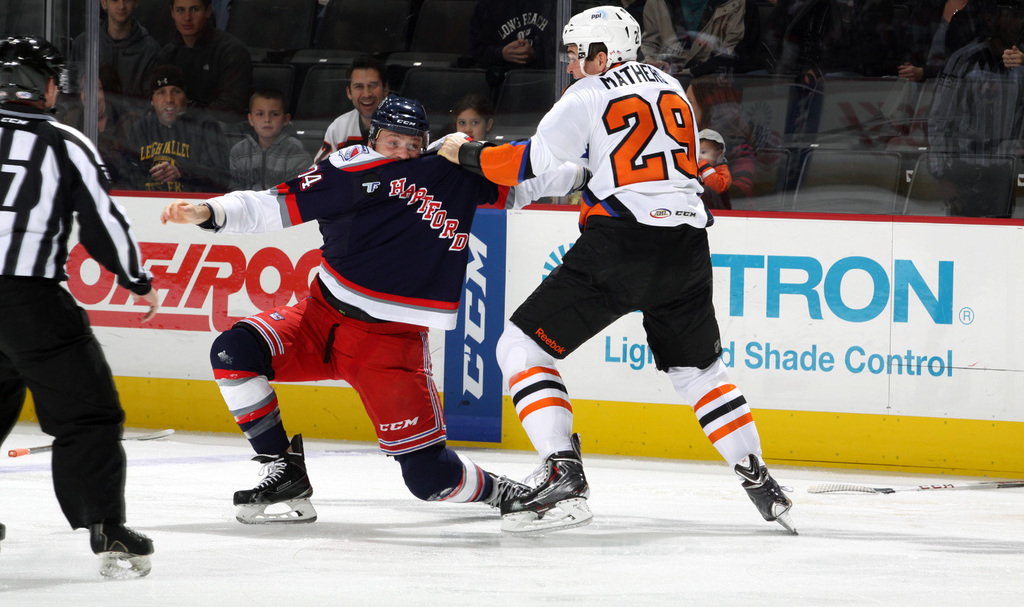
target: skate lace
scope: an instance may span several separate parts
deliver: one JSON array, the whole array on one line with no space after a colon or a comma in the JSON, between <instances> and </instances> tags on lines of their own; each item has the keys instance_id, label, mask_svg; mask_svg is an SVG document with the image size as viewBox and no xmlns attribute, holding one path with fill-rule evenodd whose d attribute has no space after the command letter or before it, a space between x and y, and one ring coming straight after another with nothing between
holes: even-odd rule
<instances>
[{"instance_id":1,"label":"skate lace","mask_svg":"<svg viewBox=\"0 0 1024 607\"><path fill-rule=\"evenodd\" d=\"M497 486L497 492L493 498L486 503L493 507L498 507L505 501L519 496L528 492L529 488L504 476L493 479Z\"/></svg>"},{"instance_id":2,"label":"skate lace","mask_svg":"<svg viewBox=\"0 0 1024 607\"><path fill-rule=\"evenodd\" d=\"M260 475L265 475L265 478L257 485L256 489L262 489L272 485L282 477L287 467L286 461L282 458L264 463L259 472Z\"/></svg>"},{"instance_id":3,"label":"skate lace","mask_svg":"<svg viewBox=\"0 0 1024 607\"><path fill-rule=\"evenodd\" d=\"M537 487L547 480L550 474L549 466L547 462L541 464L521 481L526 485L532 487Z\"/></svg>"}]
</instances>

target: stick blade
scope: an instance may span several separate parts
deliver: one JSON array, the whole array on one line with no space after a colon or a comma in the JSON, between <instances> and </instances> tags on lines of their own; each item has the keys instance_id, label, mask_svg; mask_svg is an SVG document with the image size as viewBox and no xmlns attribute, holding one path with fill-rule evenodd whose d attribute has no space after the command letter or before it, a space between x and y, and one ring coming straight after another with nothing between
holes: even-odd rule
<instances>
[{"instance_id":1,"label":"stick blade","mask_svg":"<svg viewBox=\"0 0 1024 607\"><path fill-rule=\"evenodd\" d=\"M808 488L808 493L836 493L840 492L847 493L868 493L873 494L888 493L892 493L893 489L881 488L875 488L867 486L850 484L836 483L827 483L812 486Z\"/></svg>"}]
</instances>

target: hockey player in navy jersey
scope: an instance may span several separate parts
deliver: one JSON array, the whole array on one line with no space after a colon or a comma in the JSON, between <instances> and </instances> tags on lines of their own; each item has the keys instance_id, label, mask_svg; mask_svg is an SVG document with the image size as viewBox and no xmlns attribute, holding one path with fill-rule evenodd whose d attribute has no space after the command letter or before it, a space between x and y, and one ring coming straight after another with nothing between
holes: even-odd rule
<instances>
[{"instance_id":1,"label":"hockey player in navy jersey","mask_svg":"<svg viewBox=\"0 0 1024 607\"><path fill-rule=\"evenodd\" d=\"M587 524L593 517L586 502L590 488L584 475L578 435L572 434L573 415L569 396L555 364L616 319L637 309L643 313L643 325L658 369L667 373L676 391L693 408L709 440L734 470L762 517L795 532L789 513L792 504L761 460L761 444L750 409L741 391L732 383L721 359L720 335L712 302L712 268L706 230L712 219L701 200L695 115L679 82L654 67L635 61L641 40L639 24L621 7L603 6L581 12L570 19L563 31L571 75L578 79L540 121L535 135L528 140L494 147L449 136L439 154L509 186L567 161L580 163L594 173L582 195L580 218L581 235L557 267L513 314L497 345L497 356L523 426L547 467L546 480L526 495L514 496L500 504L505 529L512 532L567 528Z\"/></svg>"},{"instance_id":2,"label":"hockey player in navy jersey","mask_svg":"<svg viewBox=\"0 0 1024 607\"><path fill-rule=\"evenodd\" d=\"M506 495L525 491L526 486L489 473L447 447L444 415L432 377L427 328L454 329L468 258L468 238L477 206L487 204L521 206L541 196L563 195L582 185L584 170L571 164L514 188L498 186L433 154L423 155L430 129L424 109L417 101L388 95L372 116L369 146L344 147L296 178L263 192L237 191L195 205L179 200L165 207L160 221L196 225L219 233L266 233L316 219L323 238L323 258L307 299L244 319L214 340L210 360L224 400L265 467L266 477L255 489L236 492L237 517L242 523L311 522L318 516L309 500L313 490L306 473L301 435L287 438L271 381L345 380L357 390L378 434L380 449L398 461L407 487L418 499L497 504ZM267 513L267 505L285 503L288 512Z\"/></svg>"}]
</instances>

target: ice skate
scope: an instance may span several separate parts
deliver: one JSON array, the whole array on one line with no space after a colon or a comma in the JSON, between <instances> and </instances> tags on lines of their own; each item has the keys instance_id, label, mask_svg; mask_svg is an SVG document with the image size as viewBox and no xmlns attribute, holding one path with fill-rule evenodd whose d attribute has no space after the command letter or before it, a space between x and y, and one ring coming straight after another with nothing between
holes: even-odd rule
<instances>
[{"instance_id":1,"label":"ice skate","mask_svg":"<svg viewBox=\"0 0 1024 607\"><path fill-rule=\"evenodd\" d=\"M583 470L579 435L574 433L571 438L572 450L554 453L547 458L543 469L545 473L537 487L530 489L524 493L512 492L499 504L502 517L501 530L511 533L532 533L560 530L583 526L590 523L593 516L587 504L589 487Z\"/></svg>"},{"instance_id":2,"label":"ice skate","mask_svg":"<svg viewBox=\"0 0 1024 607\"><path fill-rule=\"evenodd\" d=\"M309 523L316 520L317 514L308 498L312 495L313 491L306 472L301 434L295 435L290 443L292 452L279 455L257 455L252 459L263 464L260 473L266 477L254 489L235 491L232 502L238 507L235 519L245 524L286 523ZM273 507L271 512L267 512L268 507Z\"/></svg>"},{"instance_id":3,"label":"ice skate","mask_svg":"<svg viewBox=\"0 0 1024 607\"><path fill-rule=\"evenodd\" d=\"M789 512L792 506L791 500L785 496L780 486L771 476L766 467L756 455L751 454L733 468L737 475L741 478L743 487L754 504L765 520L777 522L793 534L798 534Z\"/></svg>"},{"instance_id":4,"label":"ice skate","mask_svg":"<svg viewBox=\"0 0 1024 607\"><path fill-rule=\"evenodd\" d=\"M499 477L492 473L488 472L492 480L494 487L490 496L482 502L496 508L501 508L502 502L509 501L527 493L532 489L528 485L510 479L504 476Z\"/></svg>"},{"instance_id":5,"label":"ice skate","mask_svg":"<svg viewBox=\"0 0 1024 607\"><path fill-rule=\"evenodd\" d=\"M145 576L150 573L151 567L150 556L154 550L152 541L146 536L126 527L122 523L113 521L103 521L89 526L90 534L90 544L92 551L100 557L100 574L107 579L131 579Z\"/></svg>"}]
</instances>

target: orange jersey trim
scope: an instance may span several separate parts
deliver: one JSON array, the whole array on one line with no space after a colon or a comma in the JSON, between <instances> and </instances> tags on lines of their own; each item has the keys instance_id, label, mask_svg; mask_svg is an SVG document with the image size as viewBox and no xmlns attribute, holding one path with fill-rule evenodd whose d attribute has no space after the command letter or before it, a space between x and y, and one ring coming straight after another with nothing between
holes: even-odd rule
<instances>
[{"instance_id":1,"label":"orange jersey trim","mask_svg":"<svg viewBox=\"0 0 1024 607\"><path fill-rule=\"evenodd\" d=\"M481 151L480 161L481 169L487 179L497 184L507 186L515 186L533 175L525 175L525 167L528 157L529 146L524 143L511 143L497 146L487 147Z\"/></svg>"}]
</instances>

